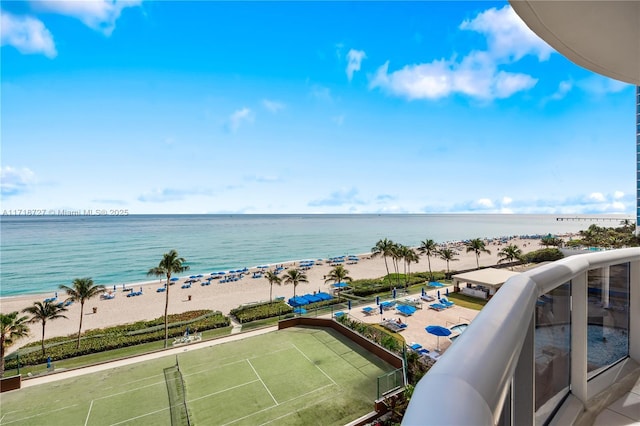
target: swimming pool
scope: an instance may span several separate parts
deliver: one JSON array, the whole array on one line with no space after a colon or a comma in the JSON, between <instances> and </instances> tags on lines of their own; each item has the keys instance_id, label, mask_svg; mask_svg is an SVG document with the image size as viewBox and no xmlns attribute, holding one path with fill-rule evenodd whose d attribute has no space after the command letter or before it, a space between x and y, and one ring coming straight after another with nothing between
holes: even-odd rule
<instances>
[{"instance_id":1,"label":"swimming pool","mask_svg":"<svg viewBox=\"0 0 640 426\"><path fill-rule=\"evenodd\" d=\"M452 333L449 337L449 338L452 342L456 339L465 331L469 324L465 323L461 323L448 328L450 329Z\"/></svg>"}]
</instances>

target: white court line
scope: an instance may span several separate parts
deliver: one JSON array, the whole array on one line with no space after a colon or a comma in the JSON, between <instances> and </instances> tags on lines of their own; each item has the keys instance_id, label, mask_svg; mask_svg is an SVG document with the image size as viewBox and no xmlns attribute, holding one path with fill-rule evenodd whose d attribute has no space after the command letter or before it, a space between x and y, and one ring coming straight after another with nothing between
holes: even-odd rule
<instances>
[{"instance_id":1,"label":"white court line","mask_svg":"<svg viewBox=\"0 0 640 426\"><path fill-rule=\"evenodd\" d=\"M135 420L164 411L168 410L171 408L169 407L165 408L164 408L157 410L138 416L121 421L120 422L111 424L110 426L114 426L126 423Z\"/></svg>"},{"instance_id":2,"label":"white court line","mask_svg":"<svg viewBox=\"0 0 640 426\"><path fill-rule=\"evenodd\" d=\"M317 365L305 354L294 344L293 343L293 347L299 351L306 359L320 371L335 385L337 385L337 383L325 372Z\"/></svg>"},{"instance_id":3,"label":"white court line","mask_svg":"<svg viewBox=\"0 0 640 426\"><path fill-rule=\"evenodd\" d=\"M262 383L264 387L267 391L273 400L277 407L278 404L279 405L278 401L277 401L268 388L260 376L251 363L249 359L246 359L247 363L250 365L253 370L255 374Z\"/></svg>"},{"instance_id":4,"label":"white court line","mask_svg":"<svg viewBox=\"0 0 640 426\"><path fill-rule=\"evenodd\" d=\"M91 413L92 407L94 401L92 399L90 405L84 425L87 426L89 418Z\"/></svg>"},{"instance_id":5,"label":"white court line","mask_svg":"<svg viewBox=\"0 0 640 426\"><path fill-rule=\"evenodd\" d=\"M297 412L298 411L292 411L288 413L271 420L268 421L258 426L262 426L267 425L276 421L280 420L293 414ZM318 401L314 401L314 402L311 406L317 405L334 398L334 396L330 396L328 397ZM309 405L304 407L305 408L311 407ZM325 385L328 386L332 386L330 385Z\"/></svg>"},{"instance_id":6,"label":"white court line","mask_svg":"<svg viewBox=\"0 0 640 426\"><path fill-rule=\"evenodd\" d=\"M241 387L250 384L258 382L259 380L255 379L257 380L255 380L238 385L218 391L197 398L191 399L187 402L189 403L213 396L222 393Z\"/></svg>"},{"instance_id":7,"label":"white court line","mask_svg":"<svg viewBox=\"0 0 640 426\"><path fill-rule=\"evenodd\" d=\"M140 390L146 388L166 383L166 380L162 380L162 381L154 383L137 388L124 391L96 398L94 399L97 400L104 399L113 397L114 396L120 395Z\"/></svg>"},{"instance_id":8,"label":"white court line","mask_svg":"<svg viewBox=\"0 0 640 426\"><path fill-rule=\"evenodd\" d=\"M64 410L68 408L77 406L79 404L74 404L72 405L63 407L53 410L48 410L47 412L43 413L37 414L19 419L13 420L2 424L9 424L37 417L50 414L52 412L54 412Z\"/></svg>"},{"instance_id":9,"label":"white court line","mask_svg":"<svg viewBox=\"0 0 640 426\"><path fill-rule=\"evenodd\" d=\"M277 406L272 406L262 409L250 414L234 420L221 426L227 426L232 424L246 419L257 414L264 412L276 407ZM282 405L301 398L321 390L325 388L333 386L332 384L328 384L314 390L282 402L280 405Z\"/></svg>"}]
</instances>

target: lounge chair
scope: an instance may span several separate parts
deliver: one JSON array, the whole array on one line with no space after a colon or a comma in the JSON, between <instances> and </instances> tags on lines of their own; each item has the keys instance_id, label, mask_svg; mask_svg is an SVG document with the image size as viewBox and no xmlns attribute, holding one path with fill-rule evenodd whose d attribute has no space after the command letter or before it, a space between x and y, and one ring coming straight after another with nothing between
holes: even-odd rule
<instances>
[{"instance_id":1,"label":"lounge chair","mask_svg":"<svg viewBox=\"0 0 640 426\"><path fill-rule=\"evenodd\" d=\"M455 304L455 303L450 301L445 297L444 297L440 299L439 302L448 308L454 306Z\"/></svg>"},{"instance_id":2,"label":"lounge chair","mask_svg":"<svg viewBox=\"0 0 640 426\"><path fill-rule=\"evenodd\" d=\"M428 302L431 302L436 300L436 298L427 294L421 296L421 299Z\"/></svg>"},{"instance_id":3,"label":"lounge chair","mask_svg":"<svg viewBox=\"0 0 640 426\"><path fill-rule=\"evenodd\" d=\"M339 311L334 313L334 317L337 319L338 318L340 318L345 315L345 313L341 311Z\"/></svg>"},{"instance_id":4,"label":"lounge chair","mask_svg":"<svg viewBox=\"0 0 640 426\"><path fill-rule=\"evenodd\" d=\"M442 311L448 308L444 305L439 303L434 303L429 305L429 308L438 311Z\"/></svg>"},{"instance_id":5,"label":"lounge chair","mask_svg":"<svg viewBox=\"0 0 640 426\"><path fill-rule=\"evenodd\" d=\"M364 307L362 310L363 313L368 316L369 315L373 314L375 311L373 307L367 306L368 307Z\"/></svg>"}]
</instances>

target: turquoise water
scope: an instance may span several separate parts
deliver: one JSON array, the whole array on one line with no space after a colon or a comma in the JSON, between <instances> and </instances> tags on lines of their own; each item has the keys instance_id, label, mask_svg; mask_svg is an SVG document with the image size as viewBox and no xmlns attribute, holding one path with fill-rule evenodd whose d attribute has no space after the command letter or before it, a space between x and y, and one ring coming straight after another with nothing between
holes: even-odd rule
<instances>
[{"instance_id":1,"label":"turquoise water","mask_svg":"<svg viewBox=\"0 0 640 426\"><path fill-rule=\"evenodd\" d=\"M423 239L432 239L437 242L501 236L574 232L587 228L592 222L556 221L556 215L424 215L136 215L120 217L96 216L2 216L0 223L1 236L0 255L0 296L5 296L49 292L77 277L92 277L96 283L107 285L149 281L146 272L158 263L163 254L174 248L188 260L191 275L303 259L313 259L369 252L380 238L389 238L404 245L417 246Z\"/></svg>"}]
</instances>

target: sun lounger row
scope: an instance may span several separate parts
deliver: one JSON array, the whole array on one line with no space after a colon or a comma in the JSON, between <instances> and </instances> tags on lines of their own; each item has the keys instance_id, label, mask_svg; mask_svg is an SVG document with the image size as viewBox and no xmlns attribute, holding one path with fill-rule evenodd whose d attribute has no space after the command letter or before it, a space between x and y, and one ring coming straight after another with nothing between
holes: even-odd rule
<instances>
[{"instance_id":1,"label":"sun lounger row","mask_svg":"<svg viewBox=\"0 0 640 426\"><path fill-rule=\"evenodd\" d=\"M395 332L399 332L402 331L407 328L407 324L405 323L397 322L396 320L390 319L389 320L383 321L380 325L386 328L391 331Z\"/></svg>"},{"instance_id":2,"label":"sun lounger row","mask_svg":"<svg viewBox=\"0 0 640 426\"><path fill-rule=\"evenodd\" d=\"M326 300L330 300L334 297L324 292L320 292L315 294L307 294L303 296L297 296L288 300L288 304L293 307L303 306L312 303L314 303Z\"/></svg>"},{"instance_id":3,"label":"sun lounger row","mask_svg":"<svg viewBox=\"0 0 640 426\"><path fill-rule=\"evenodd\" d=\"M136 291L132 291L127 294L127 297L130 297L139 296L143 294L142 291L134 292Z\"/></svg>"}]
</instances>

